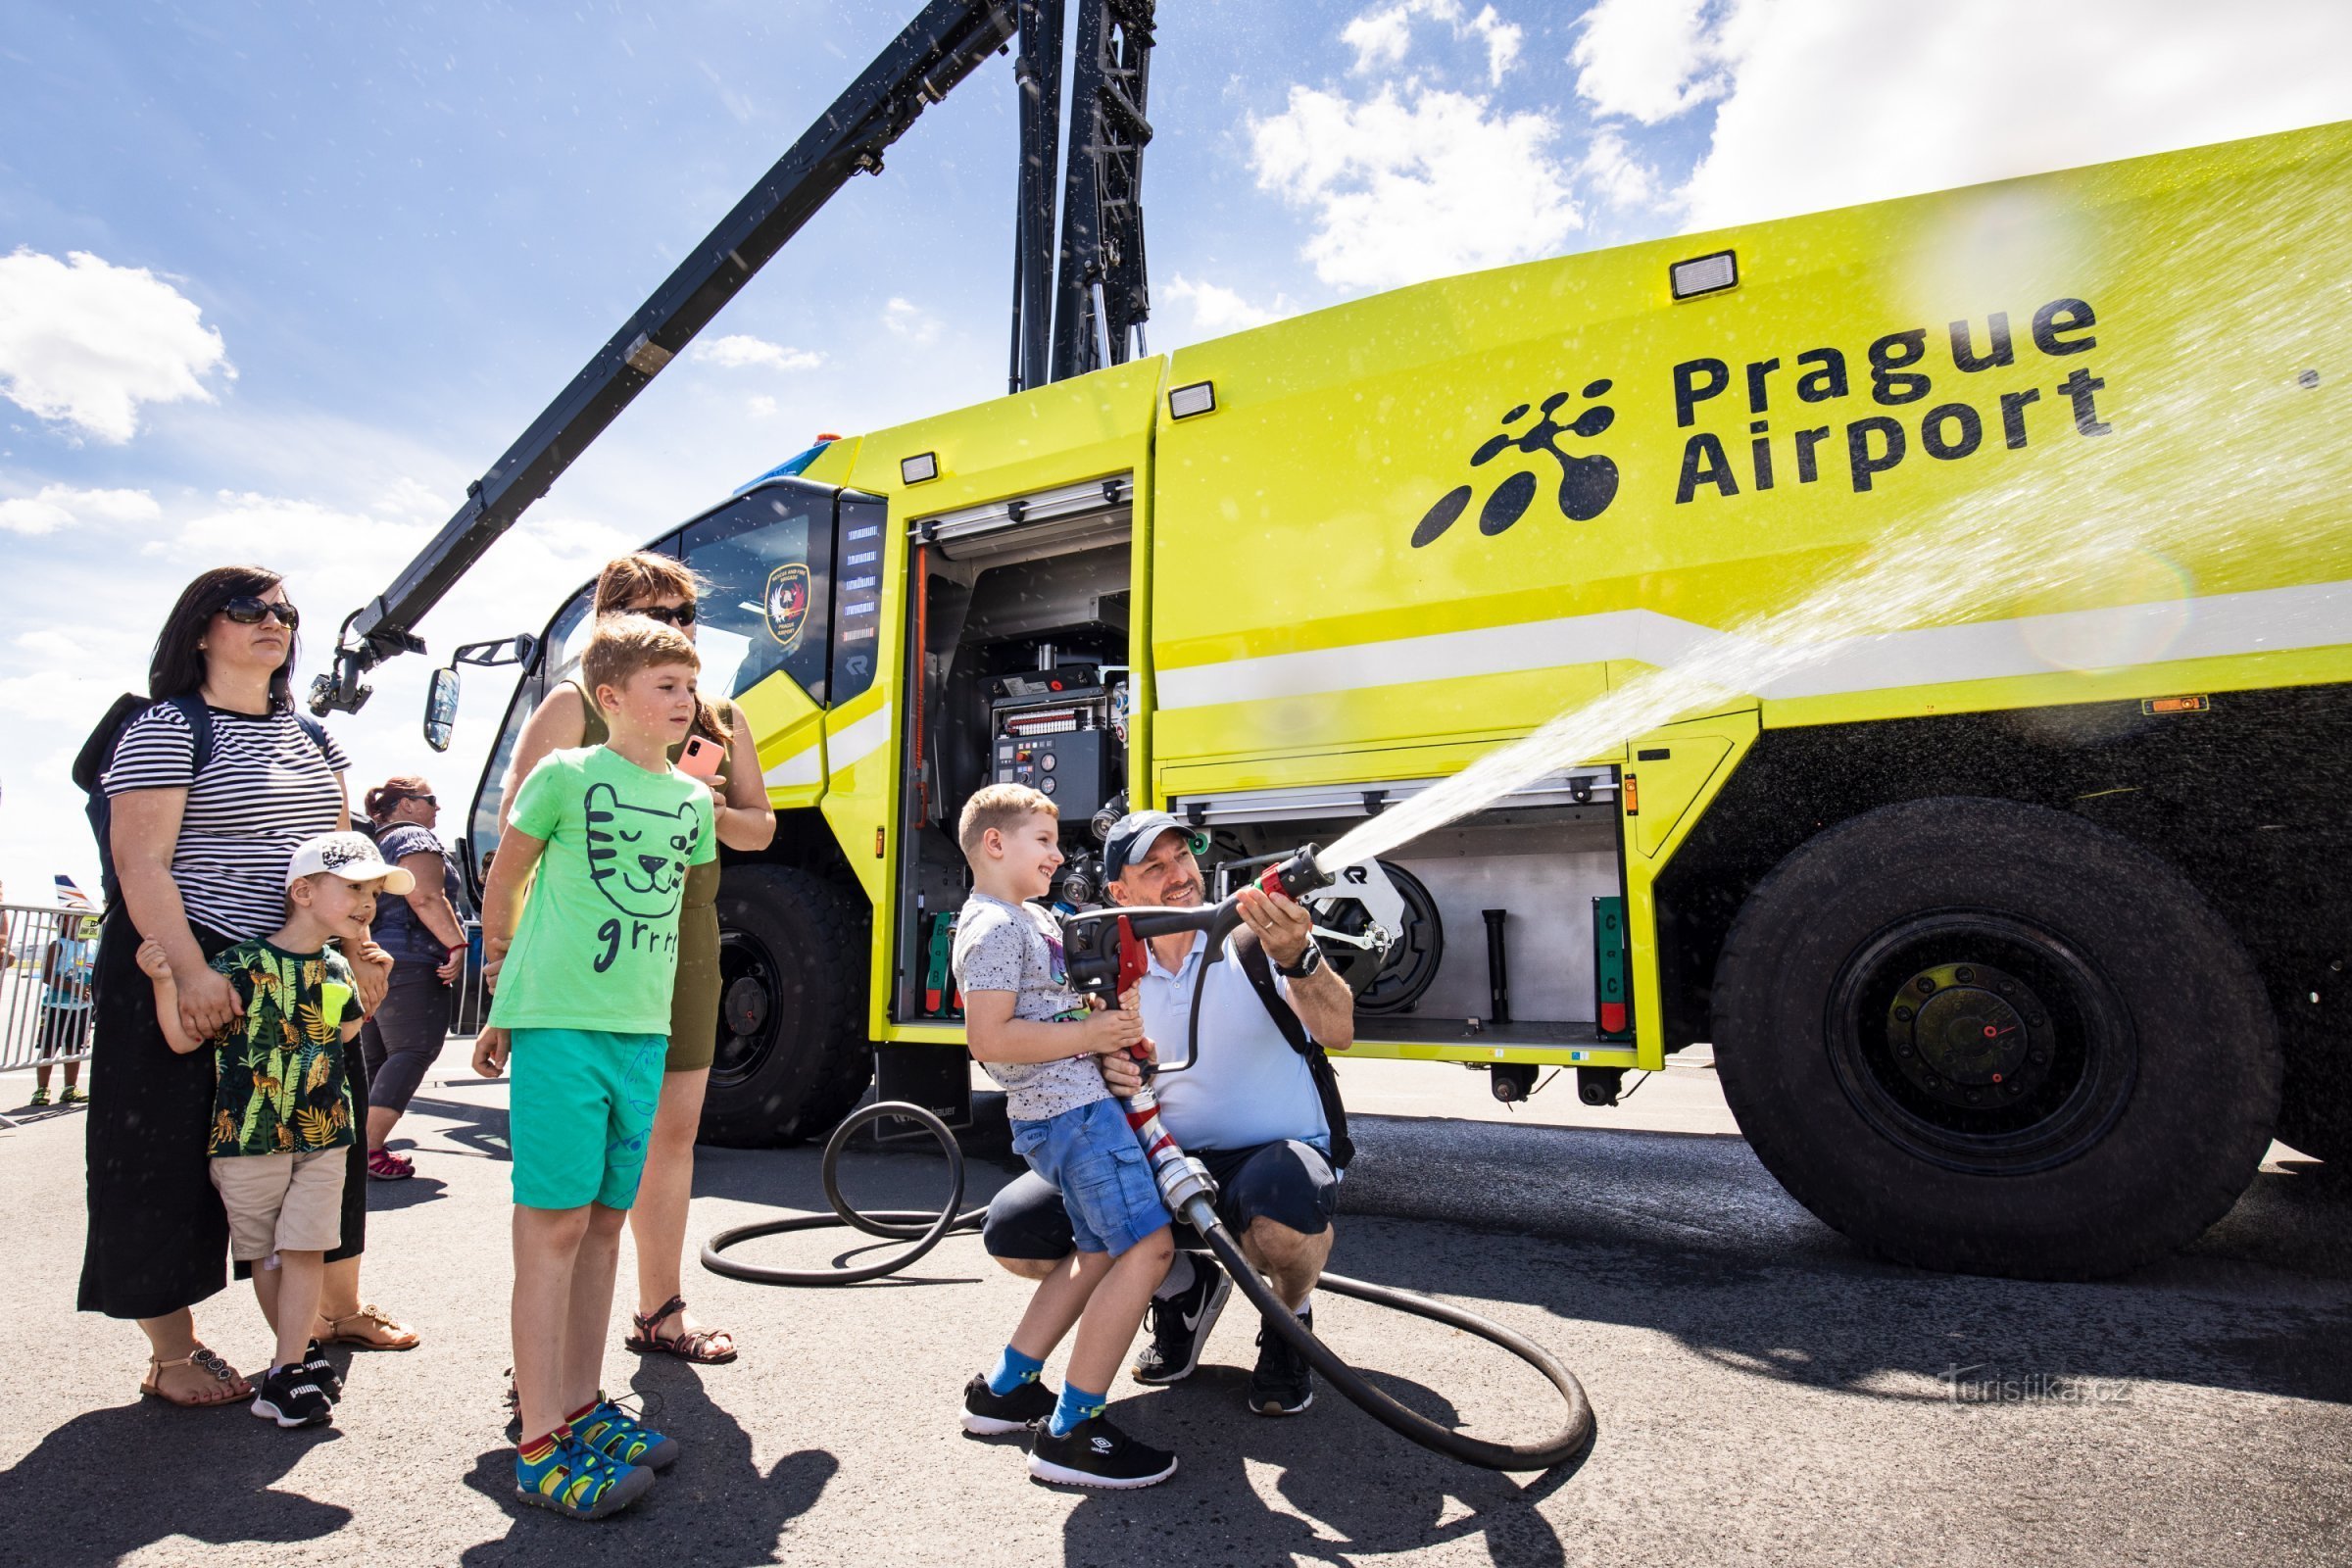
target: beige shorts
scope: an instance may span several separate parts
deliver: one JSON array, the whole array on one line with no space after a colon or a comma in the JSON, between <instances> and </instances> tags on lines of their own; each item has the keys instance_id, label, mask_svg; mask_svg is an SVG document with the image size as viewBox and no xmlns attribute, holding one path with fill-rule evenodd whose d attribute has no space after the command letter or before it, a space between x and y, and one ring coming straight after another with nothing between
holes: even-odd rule
<instances>
[{"instance_id":1,"label":"beige shorts","mask_svg":"<svg viewBox=\"0 0 2352 1568\"><path fill-rule=\"evenodd\" d=\"M232 1255L239 1262L258 1261L280 1250L327 1252L341 1244L341 1198L349 1155L343 1148L307 1152L213 1157L210 1161L211 1178L219 1191L229 1222Z\"/></svg>"}]
</instances>

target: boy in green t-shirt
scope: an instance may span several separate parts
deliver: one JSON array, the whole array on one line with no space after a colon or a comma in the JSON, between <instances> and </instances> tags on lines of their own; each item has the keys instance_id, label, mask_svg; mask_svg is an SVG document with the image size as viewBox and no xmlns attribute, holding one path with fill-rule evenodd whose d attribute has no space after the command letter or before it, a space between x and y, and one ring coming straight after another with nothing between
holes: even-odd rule
<instances>
[{"instance_id":1,"label":"boy in green t-shirt","mask_svg":"<svg viewBox=\"0 0 2352 1568\"><path fill-rule=\"evenodd\" d=\"M315 836L296 847L288 867L286 921L275 933L236 944L217 956L209 966L229 978L241 1014L211 1040L191 1039L181 1026L174 980L162 944L148 939L137 951L139 965L155 982L158 1022L175 1053L215 1049L218 1086L209 1146L211 1173L228 1219L234 1257L254 1264L253 1283L266 1316L275 1325L276 1352L250 1408L287 1428L327 1423L341 1383L310 1333L318 1318L326 1253L341 1245L341 1200L354 1124L353 1095L344 1069L345 1044L361 1030L352 970L328 941L367 942L379 891L405 896L415 884L410 871L383 863L371 840L353 832Z\"/></svg>"},{"instance_id":2,"label":"boy in green t-shirt","mask_svg":"<svg viewBox=\"0 0 2352 1568\"><path fill-rule=\"evenodd\" d=\"M667 761L667 749L685 736L695 713L698 655L682 632L639 615L601 618L582 656L581 674L611 732L605 745L549 754L520 784L485 893L481 932L494 1004L473 1055L476 1070L494 1078L513 1056L510 1127L514 1203L514 1358L522 1433L514 1473L522 1500L576 1518L604 1518L640 1496L679 1448L604 1397L600 1387L620 1232L634 1200L662 1085L678 943L678 912L686 869L717 858L710 790Z\"/></svg>"}]
</instances>

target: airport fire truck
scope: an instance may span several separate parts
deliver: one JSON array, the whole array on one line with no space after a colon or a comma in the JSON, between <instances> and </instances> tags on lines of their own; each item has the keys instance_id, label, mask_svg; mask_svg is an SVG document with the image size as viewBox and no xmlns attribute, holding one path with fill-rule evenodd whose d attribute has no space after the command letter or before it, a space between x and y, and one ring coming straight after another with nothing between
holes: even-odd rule
<instances>
[{"instance_id":1,"label":"airport fire truck","mask_svg":"<svg viewBox=\"0 0 2352 1568\"><path fill-rule=\"evenodd\" d=\"M956 412L819 444L651 541L703 575L702 678L749 715L781 827L770 851L728 856L721 902L725 996L705 1136L765 1144L825 1132L869 1084L936 1102L966 1081L948 944L968 878L953 835L962 801L991 780L1033 783L1060 806L1071 906L1101 901L1100 827L1125 806L1162 806L1190 825L1213 880L1379 817L1546 725L1710 653L1723 673L1706 689L1371 860L1317 908L1361 1009L1353 1054L1483 1067L1506 1100L1553 1066L1610 1104L1625 1074L1707 1042L1743 1134L1792 1195L1862 1245L1925 1266L2039 1276L2111 1273L2187 1242L2230 1207L2277 1134L2322 1158L2351 1157L2344 781L2352 755L2352 456L2343 437L2352 368L2352 127L2333 126L1502 269L1400 289L1163 355L1144 354L1140 173L1150 5L1083 0L1060 248L1049 183L1025 176L1011 393ZM1054 133L1060 5L933 5L768 179L506 457L397 588L354 619L320 700L349 707L368 664L415 645L415 618L824 197L991 50L1019 47L1027 145ZM472 869L496 853L499 789L522 719L572 668L591 614L586 587L505 652L525 661L469 821ZM1753 636L1755 679L1722 650Z\"/></svg>"}]
</instances>

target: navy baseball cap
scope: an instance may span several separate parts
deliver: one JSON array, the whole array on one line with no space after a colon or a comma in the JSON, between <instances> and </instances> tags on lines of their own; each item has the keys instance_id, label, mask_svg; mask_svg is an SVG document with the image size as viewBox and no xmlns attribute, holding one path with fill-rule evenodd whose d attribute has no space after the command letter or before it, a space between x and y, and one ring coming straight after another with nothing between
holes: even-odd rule
<instances>
[{"instance_id":1,"label":"navy baseball cap","mask_svg":"<svg viewBox=\"0 0 2352 1568\"><path fill-rule=\"evenodd\" d=\"M1206 836L1191 828L1167 811L1151 809L1129 813L1113 826L1105 841L1103 861L1108 874L1114 877L1146 859L1163 833L1172 830L1184 833L1193 852L1198 856L1206 846Z\"/></svg>"}]
</instances>

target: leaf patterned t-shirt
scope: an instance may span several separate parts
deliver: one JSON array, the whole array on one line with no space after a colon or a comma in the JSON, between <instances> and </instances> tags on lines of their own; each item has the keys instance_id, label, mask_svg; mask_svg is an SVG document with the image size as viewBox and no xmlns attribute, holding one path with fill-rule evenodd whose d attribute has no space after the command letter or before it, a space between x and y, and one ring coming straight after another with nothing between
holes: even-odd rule
<instances>
[{"instance_id":1,"label":"leaf patterned t-shirt","mask_svg":"<svg viewBox=\"0 0 2352 1568\"><path fill-rule=\"evenodd\" d=\"M296 955L256 937L231 947L213 959L211 967L230 980L245 1012L207 1044L216 1053L218 1087L208 1151L212 1157L307 1152L346 1147L354 1143L354 1105L344 1062L342 1023L357 995L352 972L342 955L330 950Z\"/></svg>"}]
</instances>

